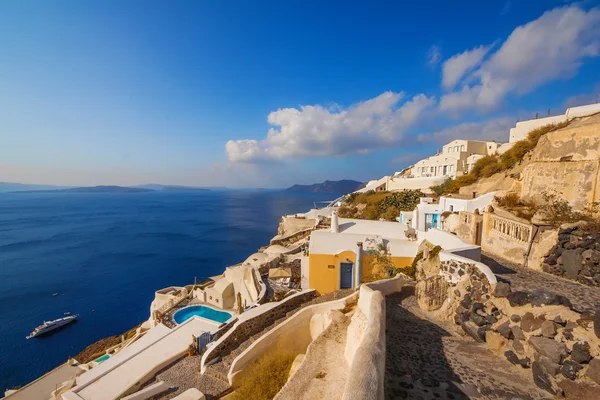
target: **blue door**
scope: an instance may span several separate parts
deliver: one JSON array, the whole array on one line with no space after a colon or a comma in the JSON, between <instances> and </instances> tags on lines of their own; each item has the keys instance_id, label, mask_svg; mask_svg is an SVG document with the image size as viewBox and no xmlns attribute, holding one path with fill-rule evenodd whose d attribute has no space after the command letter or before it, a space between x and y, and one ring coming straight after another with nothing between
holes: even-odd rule
<instances>
[{"instance_id":1,"label":"blue door","mask_svg":"<svg viewBox=\"0 0 600 400\"><path fill-rule=\"evenodd\" d=\"M341 262L340 264L341 272L340 289L348 288L352 288L353 286L353 263L349 262Z\"/></svg>"}]
</instances>

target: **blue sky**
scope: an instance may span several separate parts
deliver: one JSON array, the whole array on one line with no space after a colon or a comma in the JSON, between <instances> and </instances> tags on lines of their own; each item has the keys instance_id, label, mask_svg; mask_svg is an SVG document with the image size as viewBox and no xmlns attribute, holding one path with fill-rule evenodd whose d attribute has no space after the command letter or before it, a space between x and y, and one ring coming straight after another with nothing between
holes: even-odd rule
<instances>
[{"instance_id":1,"label":"blue sky","mask_svg":"<svg viewBox=\"0 0 600 400\"><path fill-rule=\"evenodd\" d=\"M366 180L390 174L434 152L446 142L457 137L505 141L516 119L563 112L566 106L594 102L600 87L600 10L597 2L531 1L440 2L264 1L14 1L0 1L0 181L73 185L165 183L191 185L225 185L235 187L274 187L344 178Z\"/></svg>"}]
</instances>

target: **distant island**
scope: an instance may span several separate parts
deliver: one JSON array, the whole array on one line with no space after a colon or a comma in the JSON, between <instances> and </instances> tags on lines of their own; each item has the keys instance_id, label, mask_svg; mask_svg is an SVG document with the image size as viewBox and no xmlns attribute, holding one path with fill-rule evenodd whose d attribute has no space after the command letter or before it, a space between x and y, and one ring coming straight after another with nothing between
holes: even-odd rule
<instances>
[{"instance_id":1,"label":"distant island","mask_svg":"<svg viewBox=\"0 0 600 400\"><path fill-rule=\"evenodd\" d=\"M310 185L294 185L286 189L287 192L308 193L310 192L319 193L346 194L358 190L365 185L361 182L350 180L331 181L327 180L327 181Z\"/></svg>"},{"instance_id":2,"label":"distant island","mask_svg":"<svg viewBox=\"0 0 600 400\"><path fill-rule=\"evenodd\" d=\"M104 193L128 193L151 192L157 191L166 192L194 192L216 190L226 190L229 188L223 187L201 187L174 185L150 184L131 186L105 185L76 187L68 186L60 186L16 183L10 182L0 182L0 193L4 192L9 193Z\"/></svg>"},{"instance_id":3,"label":"distant island","mask_svg":"<svg viewBox=\"0 0 600 400\"><path fill-rule=\"evenodd\" d=\"M152 192L155 190L149 189L132 187L112 186L95 186L91 187L77 187L62 189L31 190L19 191L15 191L12 193L129 193L148 192Z\"/></svg>"}]
</instances>

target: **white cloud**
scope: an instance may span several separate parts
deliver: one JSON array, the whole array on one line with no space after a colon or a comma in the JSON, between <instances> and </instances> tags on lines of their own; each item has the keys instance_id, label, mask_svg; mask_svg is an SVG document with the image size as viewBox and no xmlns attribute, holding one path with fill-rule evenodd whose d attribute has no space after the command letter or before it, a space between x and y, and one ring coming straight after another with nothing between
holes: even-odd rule
<instances>
[{"instance_id":1,"label":"white cloud","mask_svg":"<svg viewBox=\"0 0 600 400\"><path fill-rule=\"evenodd\" d=\"M453 89L455 86L465 74L471 71L480 64L486 54L488 53L492 46L480 46L473 49L465 51L462 53L454 55L443 63L442 68L443 75L442 84L446 89Z\"/></svg>"},{"instance_id":2,"label":"white cloud","mask_svg":"<svg viewBox=\"0 0 600 400\"><path fill-rule=\"evenodd\" d=\"M554 9L545 13L538 19L516 28L498 50L489 57L470 77L475 83L465 85L458 91L446 95L441 98L439 106L440 111L455 112L471 108L490 110L498 107L507 95L511 93L522 95L552 80L570 78L576 73L584 58L596 56L600 53L600 9L596 8L586 11L575 5Z\"/></svg>"},{"instance_id":3,"label":"white cloud","mask_svg":"<svg viewBox=\"0 0 600 400\"><path fill-rule=\"evenodd\" d=\"M486 141L506 142L508 138L509 129L514 127L516 120L510 117L503 117L481 122L469 122L460 124L455 126L431 133L419 135L417 139L422 142L436 142L441 144L445 144L456 139L466 139Z\"/></svg>"},{"instance_id":4,"label":"white cloud","mask_svg":"<svg viewBox=\"0 0 600 400\"><path fill-rule=\"evenodd\" d=\"M280 109L269 114L268 121L272 126L264 140L229 140L225 146L229 162L245 162L249 163L305 157L362 154L399 142L410 127L417 125L424 111L435 104L435 98L419 94L401 104L404 93L386 92L374 98L354 105L346 109L329 109L319 105Z\"/></svg>"},{"instance_id":5,"label":"white cloud","mask_svg":"<svg viewBox=\"0 0 600 400\"><path fill-rule=\"evenodd\" d=\"M427 54L427 64L431 67L435 67L440 61L442 57L441 53L441 49L437 46L433 45L429 50Z\"/></svg>"}]
</instances>

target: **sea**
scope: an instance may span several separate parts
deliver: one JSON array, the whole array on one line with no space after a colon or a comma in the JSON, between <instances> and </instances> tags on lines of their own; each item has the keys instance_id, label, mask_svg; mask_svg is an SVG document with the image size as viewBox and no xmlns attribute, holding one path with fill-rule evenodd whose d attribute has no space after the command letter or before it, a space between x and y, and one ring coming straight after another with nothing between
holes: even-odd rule
<instances>
[{"instance_id":1,"label":"sea","mask_svg":"<svg viewBox=\"0 0 600 400\"><path fill-rule=\"evenodd\" d=\"M26 384L74 356L88 345L102 338L122 333L149 317L149 309L155 291L168 286L192 284L195 278L201 279L222 273L225 267L241 262L264 245L276 234L281 215L308 211L316 202L336 199L337 195L320 193L296 193L268 190L224 190L220 191L120 193L0 193L0 398L6 389ZM77 321L46 336L27 340L26 336L43 321L63 317L65 312L80 315Z\"/></svg>"}]
</instances>

